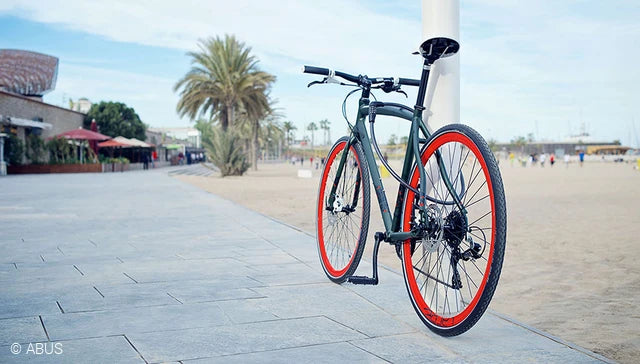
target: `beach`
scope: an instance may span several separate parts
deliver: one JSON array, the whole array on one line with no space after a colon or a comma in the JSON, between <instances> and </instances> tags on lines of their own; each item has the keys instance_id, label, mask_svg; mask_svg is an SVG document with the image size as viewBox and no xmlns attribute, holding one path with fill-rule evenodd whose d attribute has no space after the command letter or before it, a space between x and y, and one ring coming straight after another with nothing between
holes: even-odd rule
<instances>
[{"instance_id":1,"label":"beach","mask_svg":"<svg viewBox=\"0 0 640 364\"><path fill-rule=\"evenodd\" d=\"M628 363L640 361L640 270L638 240L640 233L640 173L629 163L589 162L582 167L572 162L568 168L561 162L552 167L530 167L512 166L505 159L501 165L507 203L508 222L507 245L501 278L490 308L537 328L618 361ZM313 178L297 178L299 165L283 164L260 164L258 171L250 171L243 177L209 177L178 175L179 179L311 233L315 233L315 212L320 169L313 169ZM367 249L362 259L371 260L372 233L384 230L373 191L372 206ZM379 262L400 272L401 268L393 247L383 243L380 250ZM383 179L389 202L394 203L398 184L390 176ZM392 165L397 166L401 162L393 161ZM309 168L308 159L304 168Z\"/></svg>"}]
</instances>

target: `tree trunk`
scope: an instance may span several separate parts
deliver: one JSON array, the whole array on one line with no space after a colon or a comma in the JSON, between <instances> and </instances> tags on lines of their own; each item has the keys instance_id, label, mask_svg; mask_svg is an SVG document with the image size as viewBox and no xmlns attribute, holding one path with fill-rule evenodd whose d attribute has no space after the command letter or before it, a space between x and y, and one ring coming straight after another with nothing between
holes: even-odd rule
<instances>
[{"instance_id":1,"label":"tree trunk","mask_svg":"<svg viewBox=\"0 0 640 364\"><path fill-rule=\"evenodd\" d=\"M226 132L229 126L232 125L234 114L233 105L229 104L225 106L226 108L226 118L221 118L221 124L222 130Z\"/></svg>"},{"instance_id":2,"label":"tree trunk","mask_svg":"<svg viewBox=\"0 0 640 364\"><path fill-rule=\"evenodd\" d=\"M258 141L259 121L254 121L251 148L251 157L252 169L257 172L257 163Z\"/></svg>"}]
</instances>

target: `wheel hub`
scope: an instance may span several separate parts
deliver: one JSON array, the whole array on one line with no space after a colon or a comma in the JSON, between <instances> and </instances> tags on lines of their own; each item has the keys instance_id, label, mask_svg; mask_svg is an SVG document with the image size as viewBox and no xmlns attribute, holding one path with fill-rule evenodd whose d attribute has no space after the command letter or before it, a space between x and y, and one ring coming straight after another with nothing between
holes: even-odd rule
<instances>
[{"instance_id":1,"label":"wheel hub","mask_svg":"<svg viewBox=\"0 0 640 364\"><path fill-rule=\"evenodd\" d=\"M458 211L453 211L446 217L443 232L443 238L448 242L450 246L455 247L459 246L460 242L464 240L466 236L467 230L467 223L463 215Z\"/></svg>"},{"instance_id":2,"label":"wheel hub","mask_svg":"<svg viewBox=\"0 0 640 364\"><path fill-rule=\"evenodd\" d=\"M335 213L342 212L345 205L341 195L340 194L336 194L335 197L333 204L333 211L331 212Z\"/></svg>"}]
</instances>

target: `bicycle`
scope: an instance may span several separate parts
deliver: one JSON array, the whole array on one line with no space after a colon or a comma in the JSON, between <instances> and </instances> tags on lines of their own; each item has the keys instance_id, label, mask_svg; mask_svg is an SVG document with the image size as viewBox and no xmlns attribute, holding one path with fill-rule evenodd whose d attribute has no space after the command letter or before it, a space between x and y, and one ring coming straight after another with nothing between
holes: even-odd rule
<instances>
[{"instance_id":1,"label":"bicycle","mask_svg":"<svg viewBox=\"0 0 640 364\"><path fill-rule=\"evenodd\" d=\"M502 181L495 158L484 139L473 128L460 124L447 125L431 134L422 118L425 97L431 65L439 59L453 55L459 50L459 43L449 38L434 38L423 42L418 53L425 59L420 80L402 78L357 76L324 68L305 66L302 72L326 76L320 81L313 81L308 85L332 83L357 87L347 94L343 103L343 114L352 133L337 140L329 151L320 181L316 222L317 244L321 265L328 278L335 283L378 284L377 256L381 241L394 245L402 265L405 285L416 313L428 328L441 336L455 336L469 330L480 318L488 306L497 285L503 261L506 235L506 208ZM375 136L374 126L377 114L409 120L411 124L401 175L397 174L382 155ZM363 253L369 225L370 193L369 175L372 180L386 231L375 233L372 277L354 275ZM372 89L406 94L400 86L419 86L414 109L402 104L370 100ZM374 149L379 160L400 184L394 211L392 216L374 156ZM361 90L355 125L346 117L346 102L350 95ZM365 118L369 119L371 140L365 126Z\"/></svg>"}]
</instances>

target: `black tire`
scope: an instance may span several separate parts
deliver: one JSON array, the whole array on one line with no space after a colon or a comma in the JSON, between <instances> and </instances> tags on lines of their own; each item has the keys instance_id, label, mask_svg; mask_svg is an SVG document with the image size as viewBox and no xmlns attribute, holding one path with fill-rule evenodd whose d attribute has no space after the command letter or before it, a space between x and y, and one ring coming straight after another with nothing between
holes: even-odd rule
<instances>
[{"instance_id":1,"label":"black tire","mask_svg":"<svg viewBox=\"0 0 640 364\"><path fill-rule=\"evenodd\" d=\"M506 205L502 180L495 157L484 139L473 128L460 124L451 124L436 131L422 151L422 162L425 166L429 183L429 217L440 226L428 239L412 242L408 240L402 244L402 264L406 287L416 313L427 327L441 336L457 336L469 330L480 318L486 310L496 289L502 266L506 241ZM436 162L436 150L440 152L448 173L453 176L450 180L458 194L467 213L466 221L455 204L451 196L443 185ZM414 192L407 191L404 202L403 229L408 230L412 221L419 216ZM451 258L465 251L471 255L472 244L480 257L467 260L459 259L453 264ZM413 186L418 186L419 174L415 165L410 182Z\"/></svg>"},{"instance_id":2,"label":"black tire","mask_svg":"<svg viewBox=\"0 0 640 364\"><path fill-rule=\"evenodd\" d=\"M321 176L317 203L316 232L318 251L321 264L328 278L335 283L342 283L356 271L364 250L369 224L370 196L369 173L368 165L360 144L356 143L350 146L347 157L336 192L338 197L331 210L327 209L328 199L341 158L349 139L348 137L343 137L336 142L329 152Z\"/></svg>"}]
</instances>

